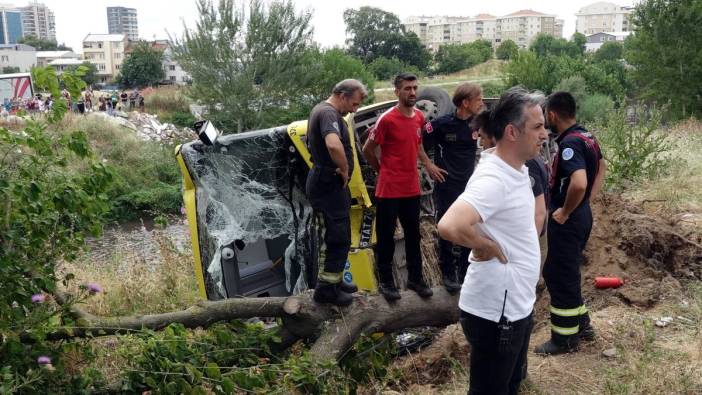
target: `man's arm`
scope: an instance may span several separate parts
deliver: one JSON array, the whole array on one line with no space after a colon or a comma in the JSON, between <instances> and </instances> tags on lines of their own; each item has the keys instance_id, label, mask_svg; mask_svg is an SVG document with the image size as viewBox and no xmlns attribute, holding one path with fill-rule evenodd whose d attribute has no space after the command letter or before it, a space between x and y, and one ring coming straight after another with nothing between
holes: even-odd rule
<instances>
[{"instance_id":1,"label":"man's arm","mask_svg":"<svg viewBox=\"0 0 702 395\"><path fill-rule=\"evenodd\" d=\"M444 169L442 169L435 165L429 158L424 149L422 143L419 146L419 157L423 165L428 172L432 179L439 182L444 182L445 180L444 174L445 175L449 173Z\"/></svg>"},{"instance_id":2,"label":"man's arm","mask_svg":"<svg viewBox=\"0 0 702 395\"><path fill-rule=\"evenodd\" d=\"M603 157L599 161L598 171L595 178L591 192L590 198L591 200L595 198L603 187L606 173L606 162Z\"/></svg>"},{"instance_id":3,"label":"man's arm","mask_svg":"<svg viewBox=\"0 0 702 395\"><path fill-rule=\"evenodd\" d=\"M380 168L380 163L375 153L378 144L374 142L370 136L366 141L362 149L364 157L370 166L378 173Z\"/></svg>"},{"instance_id":4,"label":"man's arm","mask_svg":"<svg viewBox=\"0 0 702 395\"><path fill-rule=\"evenodd\" d=\"M547 215L547 211L545 201L545 196L543 193L535 197L535 223L537 231L537 235L541 235L545 222L546 217Z\"/></svg>"},{"instance_id":5,"label":"man's arm","mask_svg":"<svg viewBox=\"0 0 702 395\"><path fill-rule=\"evenodd\" d=\"M563 207L557 209L552 215L555 221L561 224L565 223L568 219L570 215L582 201L585 195L587 187L587 179L586 170L580 169L573 172L570 177L570 182Z\"/></svg>"},{"instance_id":6,"label":"man's arm","mask_svg":"<svg viewBox=\"0 0 702 395\"><path fill-rule=\"evenodd\" d=\"M349 174L349 167L342 142L341 141L338 134L334 132L329 132L324 138L325 144L332 160L337 167L336 172L342 178L344 188L347 184L350 176Z\"/></svg>"},{"instance_id":7,"label":"man's arm","mask_svg":"<svg viewBox=\"0 0 702 395\"><path fill-rule=\"evenodd\" d=\"M496 258L503 263L507 263L507 259L502 252L499 246L492 240L483 236L475 229L474 225L481 221L481 217L472 205L463 200L457 199L449 208L437 225L439 235L444 239L459 245L473 249L473 254L476 259L485 260Z\"/></svg>"}]
</instances>

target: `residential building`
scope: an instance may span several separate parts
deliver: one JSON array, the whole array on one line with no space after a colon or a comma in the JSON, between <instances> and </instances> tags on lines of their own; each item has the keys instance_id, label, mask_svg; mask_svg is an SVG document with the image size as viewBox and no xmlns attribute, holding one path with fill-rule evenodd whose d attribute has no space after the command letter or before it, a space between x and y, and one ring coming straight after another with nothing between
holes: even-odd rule
<instances>
[{"instance_id":1,"label":"residential building","mask_svg":"<svg viewBox=\"0 0 702 395\"><path fill-rule=\"evenodd\" d=\"M586 36L587 40L585 46L585 52L594 52L598 50L604 43L610 41L623 42L632 32L601 32Z\"/></svg>"},{"instance_id":2,"label":"residential building","mask_svg":"<svg viewBox=\"0 0 702 395\"><path fill-rule=\"evenodd\" d=\"M72 58L58 58L49 62L48 65L55 69L57 75L61 75L65 70L69 68L74 67L81 65L83 61L78 59Z\"/></svg>"},{"instance_id":3,"label":"residential building","mask_svg":"<svg viewBox=\"0 0 702 395\"><path fill-rule=\"evenodd\" d=\"M22 20L23 36L34 36L43 39L56 40L56 30L54 13L45 5L36 1L34 1L28 5L20 8L22 15Z\"/></svg>"},{"instance_id":4,"label":"residential building","mask_svg":"<svg viewBox=\"0 0 702 395\"><path fill-rule=\"evenodd\" d=\"M112 82L119 73L120 68L123 61L127 44L126 36L123 34L88 34L83 41L83 58L96 66L97 70L97 75L100 83Z\"/></svg>"},{"instance_id":5,"label":"residential building","mask_svg":"<svg viewBox=\"0 0 702 395\"><path fill-rule=\"evenodd\" d=\"M138 40L139 36L138 32L137 11L135 8L118 7L107 7L108 33L111 34L124 34L130 42Z\"/></svg>"},{"instance_id":6,"label":"residential building","mask_svg":"<svg viewBox=\"0 0 702 395\"><path fill-rule=\"evenodd\" d=\"M14 44L23 36L22 21L22 13L20 9L7 5L0 5L0 44Z\"/></svg>"},{"instance_id":7,"label":"residential building","mask_svg":"<svg viewBox=\"0 0 702 395\"><path fill-rule=\"evenodd\" d=\"M552 15L542 13L531 10L522 10L505 16L498 17L487 14L480 14L473 17L423 16L416 16L408 17L403 23L407 31L415 32L426 47L435 52L441 45L453 43L469 43L480 39L487 40L496 45L507 39L511 39L521 47L527 47L536 35L543 33L562 38L564 21Z\"/></svg>"},{"instance_id":8,"label":"residential building","mask_svg":"<svg viewBox=\"0 0 702 395\"><path fill-rule=\"evenodd\" d=\"M189 74L181 68L181 67L173 58L172 50L171 50L169 45L164 51L163 68L165 75L164 80L174 84L181 85L185 85L191 82L191 78Z\"/></svg>"},{"instance_id":9,"label":"residential building","mask_svg":"<svg viewBox=\"0 0 702 395\"><path fill-rule=\"evenodd\" d=\"M77 54L71 51L61 50L55 51L39 51L36 53L37 61L37 66L42 67L49 65L52 61L60 59L73 59L80 60L80 55Z\"/></svg>"},{"instance_id":10,"label":"residential building","mask_svg":"<svg viewBox=\"0 0 702 395\"><path fill-rule=\"evenodd\" d=\"M581 8L576 14L576 31L587 36L597 33L604 32L623 32L632 31L633 27L631 23L631 15L633 11L633 7L619 6L613 3L605 2L597 2Z\"/></svg>"},{"instance_id":11,"label":"residential building","mask_svg":"<svg viewBox=\"0 0 702 395\"><path fill-rule=\"evenodd\" d=\"M0 44L0 70L6 67L15 67L19 68L19 72L29 72L32 67L36 66L37 60L36 53L37 53L34 47L24 44Z\"/></svg>"},{"instance_id":12,"label":"residential building","mask_svg":"<svg viewBox=\"0 0 702 395\"><path fill-rule=\"evenodd\" d=\"M526 48L537 35L542 33L558 37L562 37L562 26L560 32L561 36L557 35L558 31L557 27L556 16L542 13L528 9L526 10L521 10L497 19L497 32L495 42L499 43L508 39L513 41L521 48Z\"/></svg>"}]
</instances>

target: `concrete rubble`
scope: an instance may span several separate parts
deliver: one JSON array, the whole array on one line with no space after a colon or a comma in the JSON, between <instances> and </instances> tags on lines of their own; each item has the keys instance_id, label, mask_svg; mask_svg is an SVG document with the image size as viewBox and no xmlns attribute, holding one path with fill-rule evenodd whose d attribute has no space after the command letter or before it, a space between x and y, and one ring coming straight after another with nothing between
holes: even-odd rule
<instances>
[{"instance_id":1,"label":"concrete rubble","mask_svg":"<svg viewBox=\"0 0 702 395\"><path fill-rule=\"evenodd\" d=\"M140 139L159 142L185 142L196 138L196 134L189 128L182 128L169 123L161 123L156 115L134 111L128 113L116 111L112 117L107 114L102 112L92 112L93 116L101 116L135 132Z\"/></svg>"}]
</instances>

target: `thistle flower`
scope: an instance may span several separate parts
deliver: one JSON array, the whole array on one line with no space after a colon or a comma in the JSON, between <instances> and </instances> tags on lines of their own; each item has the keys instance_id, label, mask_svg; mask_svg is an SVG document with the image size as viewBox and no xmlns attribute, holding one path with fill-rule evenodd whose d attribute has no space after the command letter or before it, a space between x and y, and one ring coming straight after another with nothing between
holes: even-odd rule
<instances>
[{"instance_id":1,"label":"thistle flower","mask_svg":"<svg viewBox=\"0 0 702 395\"><path fill-rule=\"evenodd\" d=\"M88 283L86 287L87 287L87 289L90 294L94 294L99 293L103 291L102 287L99 284L95 283Z\"/></svg>"},{"instance_id":2,"label":"thistle flower","mask_svg":"<svg viewBox=\"0 0 702 395\"><path fill-rule=\"evenodd\" d=\"M41 294L35 294L31 296L31 301L34 303L41 303L45 301L46 300L46 296L47 295L39 293Z\"/></svg>"},{"instance_id":3,"label":"thistle flower","mask_svg":"<svg viewBox=\"0 0 702 395\"><path fill-rule=\"evenodd\" d=\"M37 363L40 365L50 365L51 363L51 358L47 356L43 355L37 358Z\"/></svg>"}]
</instances>

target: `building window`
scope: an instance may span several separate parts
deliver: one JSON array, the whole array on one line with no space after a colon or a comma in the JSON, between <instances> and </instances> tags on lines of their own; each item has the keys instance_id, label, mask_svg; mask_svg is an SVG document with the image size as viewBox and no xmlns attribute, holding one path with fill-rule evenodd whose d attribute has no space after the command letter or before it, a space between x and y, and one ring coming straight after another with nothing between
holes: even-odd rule
<instances>
[{"instance_id":1,"label":"building window","mask_svg":"<svg viewBox=\"0 0 702 395\"><path fill-rule=\"evenodd\" d=\"M120 69L121 65L115 65L115 69L118 70Z\"/></svg>"},{"instance_id":2,"label":"building window","mask_svg":"<svg viewBox=\"0 0 702 395\"><path fill-rule=\"evenodd\" d=\"M1 61L4 62L9 62L9 56L5 55L2 55L0 58Z\"/></svg>"},{"instance_id":3,"label":"building window","mask_svg":"<svg viewBox=\"0 0 702 395\"><path fill-rule=\"evenodd\" d=\"M98 43L98 48L102 48L102 43Z\"/></svg>"},{"instance_id":4,"label":"building window","mask_svg":"<svg viewBox=\"0 0 702 395\"><path fill-rule=\"evenodd\" d=\"M169 70L171 71L175 71L176 69L175 65L169 65Z\"/></svg>"},{"instance_id":5,"label":"building window","mask_svg":"<svg viewBox=\"0 0 702 395\"><path fill-rule=\"evenodd\" d=\"M174 81L175 83L176 79L176 76L171 76L169 77L170 81Z\"/></svg>"},{"instance_id":6,"label":"building window","mask_svg":"<svg viewBox=\"0 0 702 395\"><path fill-rule=\"evenodd\" d=\"M99 71L105 71L106 69L105 64L98 64L97 67Z\"/></svg>"}]
</instances>

